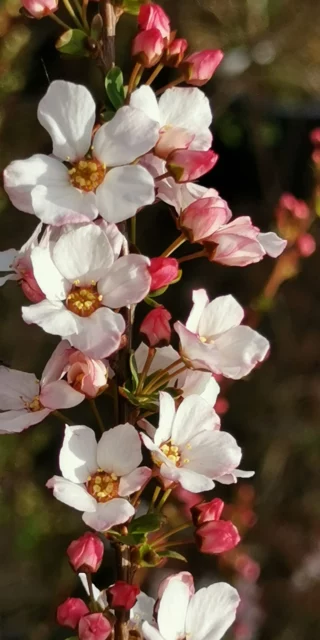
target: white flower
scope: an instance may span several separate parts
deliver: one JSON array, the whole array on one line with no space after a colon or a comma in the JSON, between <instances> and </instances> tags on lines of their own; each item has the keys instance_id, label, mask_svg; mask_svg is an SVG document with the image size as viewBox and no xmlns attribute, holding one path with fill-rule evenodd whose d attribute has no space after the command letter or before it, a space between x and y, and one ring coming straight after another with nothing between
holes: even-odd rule
<instances>
[{"instance_id":1,"label":"white flower","mask_svg":"<svg viewBox=\"0 0 320 640\"><path fill-rule=\"evenodd\" d=\"M181 640L186 637L195 640L220 640L234 621L240 600L238 592L232 587L226 583L216 583L193 594L189 584L180 579L178 574L176 578L172 576L164 590L160 600L157 619L157 628L146 621L142 624L143 637L147 640Z\"/></svg>"},{"instance_id":2,"label":"white flower","mask_svg":"<svg viewBox=\"0 0 320 640\"><path fill-rule=\"evenodd\" d=\"M26 160L13 161L4 171L5 188L13 204L20 210L37 215L44 222L54 225L92 220L100 213L108 222L119 222L133 216L139 208L154 201L154 183L149 174L140 166L130 164L151 149L158 140L158 125L139 109L129 106L121 107L111 121L102 125L92 139L96 108L90 92L83 86L59 80L51 83L38 108L38 119L52 138L53 156L37 154Z\"/></svg>"},{"instance_id":3,"label":"white flower","mask_svg":"<svg viewBox=\"0 0 320 640\"><path fill-rule=\"evenodd\" d=\"M132 254L114 260L114 252L103 226L90 223L61 234L56 242L50 240L50 235L46 247L37 247L32 251L31 258L35 278L46 297L42 302L22 309L23 317L27 323L36 323L47 332L67 338L72 345L93 358L106 357L119 348L121 336L125 328L124 317L108 308L118 308L141 301L149 291L151 279L148 269L149 259L143 256Z\"/></svg>"},{"instance_id":4,"label":"white flower","mask_svg":"<svg viewBox=\"0 0 320 640\"><path fill-rule=\"evenodd\" d=\"M211 406L215 405L217 397L220 391L220 387L214 378L211 373L192 370L188 370L170 379L169 386L181 389L183 398L193 394L198 395L207 401ZM148 372L148 376L161 369L165 368L172 363L179 360L180 357L177 351L174 350L172 346L166 346L157 349ZM135 352L136 363L138 372L141 373L148 354L148 347L143 341Z\"/></svg>"},{"instance_id":5,"label":"white flower","mask_svg":"<svg viewBox=\"0 0 320 640\"><path fill-rule=\"evenodd\" d=\"M240 324L244 316L243 309L231 295L221 296L210 302L204 289L193 291L193 300L194 304L185 326L179 321L175 323L174 327L179 336L181 344L181 355L191 361L193 367L221 374L230 378L239 379L247 375L255 367L257 363L263 361L269 350L269 342L257 332L249 327Z\"/></svg>"},{"instance_id":6,"label":"white flower","mask_svg":"<svg viewBox=\"0 0 320 640\"><path fill-rule=\"evenodd\" d=\"M196 493L212 489L214 485L213 479L232 473L238 465L241 459L241 450L232 436L219 430L220 421L216 413L206 401L196 395L192 395L184 399L176 411L173 398L168 393L160 392L160 406L159 427L156 429L144 419L140 424L149 435L141 433L141 437L145 445L151 452L154 463L160 467L160 475L168 481L178 483L185 489L191 492Z\"/></svg>"},{"instance_id":7,"label":"white flower","mask_svg":"<svg viewBox=\"0 0 320 640\"><path fill-rule=\"evenodd\" d=\"M0 278L0 286L4 285L9 280L23 280L26 272L32 268L30 257L31 252L34 247L38 245L38 238L42 228L42 223L39 223L29 239L23 245L20 250L13 249L9 249L0 253L0 272L8 272L8 274Z\"/></svg>"},{"instance_id":8,"label":"white flower","mask_svg":"<svg viewBox=\"0 0 320 640\"><path fill-rule=\"evenodd\" d=\"M151 470L146 467L138 467L142 460L140 437L133 426L127 423L112 428L103 434L98 444L93 430L83 425L71 427L66 426L65 435L59 458L60 467L63 477L55 476L48 481L47 487L52 488L54 496L62 502L76 509L84 512L83 519L87 525L98 531L103 531L125 522L134 515L135 509L126 498L141 488L151 474Z\"/></svg>"}]
</instances>

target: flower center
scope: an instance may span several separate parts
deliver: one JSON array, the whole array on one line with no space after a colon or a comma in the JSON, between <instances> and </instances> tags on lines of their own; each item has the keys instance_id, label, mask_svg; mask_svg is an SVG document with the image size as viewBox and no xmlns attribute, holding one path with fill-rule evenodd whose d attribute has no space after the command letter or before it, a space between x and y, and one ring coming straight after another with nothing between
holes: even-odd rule
<instances>
[{"instance_id":1,"label":"flower center","mask_svg":"<svg viewBox=\"0 0 320 640\"><path fill-rule=\"evenodd\" d=\"M26 402L26 408L27 408L29 412L36 412L41 410L44 408L40 401L40 397L39 396L35 396L31 402Z\"/></svg>"},{"instance_id":2,"label":"flower center","mask_svg":"<svg viewBox=\"0 0 320 640\"><path fill-rule=\"evenodd\" d=\"M90 495L91 495L95 498L97 502L106 502L114 498L118 497L119 482L120 482L117 475L113 473L109 473L99 469L96 473L88 477L86 484L87 489Z\"/></svg>"},{"instance_id":3,"label":"flower center","mask_svg":"<svg viewBox=\"0 0 320 640\"><path fill-rule=\"evenodd\" d=\"M170 440L160 446L160 449L167 458L177 466L180 466L180 460L181 456L180 455L178 446L171 443L171 440ZM156 465L160 467L163 461L159 458L157 456L156 452L151 455L153 461Z\"/></svg>"},{"instance_id":4,"label":"flower center","mask_svg":"<svg viewBox=\"0 0 320 640\"><path fill-rule=\"evenodd\" d=\"M74 313L82 317L88 317L101 306L102 296L98 294L96 283L93 280L91 285L87 287L82 287L78 286L76 281L67 297L66 302L67 308Z\"/></svg>"},{"instance_id":5,"label":"flower center","mask_svg":"<svg viewBox=\"0 0 320 640\"><path fill-rule=\"evenodd\" d=\"M214 344L214 339L209 338L211 337L199 336L200 341L205 344Z\"/></svg>"},{"instance_id":6,"label":"flower center","mask_svg":"<svg viewBox=\"0 0 320 640\"><path fill-rule=\"evenodd\" d=\"M68 172L70 181L73 186L85 192L95 191L102 182L106 173L106 167L95 159L91 160L83 159L74 164Z\"/></svg>"}]
</instances>

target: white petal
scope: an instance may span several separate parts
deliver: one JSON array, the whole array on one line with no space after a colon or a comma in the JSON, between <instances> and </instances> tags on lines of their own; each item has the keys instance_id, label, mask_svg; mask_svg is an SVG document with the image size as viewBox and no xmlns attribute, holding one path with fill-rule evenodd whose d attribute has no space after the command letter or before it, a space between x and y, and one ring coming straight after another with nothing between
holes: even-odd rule
<instances>
[{"instance_id":1,"label":"white petal","mask_svg":"<svg viewBox=\"0 0 320 640\"><path fill-rule=\"evenodd\" d=\"M72 345L83 352L91 358L99 359L107 357L117 350L119 347L122 335L125 330L125 321L119 313L115 313L110 309L103 307L93 313L90 317L81 319L77 316L78 322L76 326L77 332L66 336ZM81 331L77 331L80 327Z\"/></svg>"},{"instance_id":2,"label":"white petal","mask_svg":"<svg viewBox=\"0 0 320 640\"><path fill-rule=\"evenodd\" d=\"M210 148L212 141L212 136L209 129L212 120L212 116L209 101L203 92L197 88L180 88L177 87L168 89L164 92L159 101L160 121L162 126L169 125L184 128L197 135L191 146L192 149L206 150Z\"/></svg>"},{"instance_id":3,"label":"white petal","mask_svg":"<svg viewBox=\"0 0 320 640\"><path fill-rule=\"evenodd\" d=\"M104 219L100 218L100 219L94 223L100 227L107 237L111 246L114 255L114 259L117 259L120 255L125 239L124 235L121 233L116 224L112 223L107 223Z\"/></svg>"},{"instance_id":4,"label":"white petal","mask_svg":"<svg viewBox=\"0 0 320 640\"><path fill-rule=\"evenodd\" d=\"M72 352L72 348L67 340L61 340L53 352L44 369L42 374L41 381L42 386L49 384L49 383L60 379L65 372L65 368L69 361L69 356Z\"/></svg>"},{"instance_id":5,"label":"white petal","mask_svg":"<svg viewBox=\"0 0 320 640\"><path fill-rule=\"evenodd\" d=\"M7 281L14 280L19 280L19 278L18 274L8 274L8 275L1 277L0 278L0 287L4 285Z\"/></svg>"},{"instance_id":6,"label":"white petal","mask_svg":"<svg viewBox=\"0 0 320 640\"><path fill-rule=\"evenodd\" d=\"M92 280L97 281L107 270L113 264L113 253L109 242L106 236L98 226L94 224L82 226L67 233L62 235L53 248L53 259L56 266L62 275L71 282L79 279L79 285L90 285Z\"/></svg>"},{"instance_id":7,"label":"white petal","mask_svg":"<svg viewBox=\"0 0 320 640\"><path fill-rule=\"evenodd\" d=\"M32 401L35 396L39 394L39 383L34 374L11 369L4 366L0 366L0 410L21 409L25 407L24 401Z\"/></svg>"},{"instance_id":8,"label":"white petal","mask_svg":"<svg viewBox=\"0 0 320 640\"><path fill-rule=\"evenodd\" d=\"M71 312L66 309L62 302L57 301L53 302L46 300L44 300L28 307L22 307L22 317L27 324L31 324L35 323L45 331L54 335L59 335L64 337L77 331L77 317Z\"/></svg>"},{"instance_id":9,"label":"white petal","mask_svg":"<svg viewBox=\"0 0 320 640\"><path fill-rule=\"evenodd\" d=\"M99 281L98 286L99 293L103 295L103 304L109 307L116 308L139 302L148 294L151 282L151 277L148 268L150 262L147 257L136 254L132 254L118 258L109 270L106 276Z\"/></svg>"},{"instance_id":10,"label":"white petal","mask_svg":"<svg viewBox=\"0 0 320 640\"><path fill-rule=\"evenodd\" d=\"M158 621L159 631L165 640L178 640L185 637L185 625L190 596L189 586L181 580L174 580L174 579L169 582L162 595L159 606L158 615Z\"/></svg>"},{"instance_id":11,"label":"white petal","mask_svg":"<svg viewBox=\"0 0 320 640\"><path fill-rule=\"evenodd\" d=\"M198 332L200 336L209 337L217 337L232 328L238 326L244 317L244 313L242 308L232 295L227 295L225 296L220 296L208 304L203 311L199 323Z\"/></svg>"},{"instance_id":12,"label":"white petal","mask_svg":"<svg viewBox=\"0 0 320 640\"><path fill-rule=\"evenodd\" d=\"M214 487L214 482L206 476L186 468L170 467L165 464L163 464L160 469L161 475L168 480L179 483L184 489L193 493L199 493L210 490Z\"/></svg>"},{"instance_id":13,"label":"white petal","mask_svg":"<svg viewBox=\"0 0 320 640\"><path fill-rule=\"evenodd\" d=\"M150 366L149 370L149 374L151 374L158 370L166 368L170 364L179 359L179 355L177 351L175 351L171 345L159 348L157 347L155 356ZM148 352L148 348L145 343L141 342L138 348L135 352L135 356L137 365L138 372L141 372L145 363Z\"/></svg>"},{"instance_id":14,"label":"white petal","mask_svg":"<svg viewBox=\"0 0 320 640\"><path fill-rule=\"evenodd\" d=\"M97 206L102 217L109 222L118 223L135 215L138 209L154 202L155 197L154 180L148 171L139 165L119 167L110 170L107 174L103 182L98 188L96 192L96 198Z\"/></svg>"},{"instance_id":15,"label":"white petal","mask_svg":"<svg viewBox=\"0 0 320 640\"><path fill-rule=\"evenodd\" d=\"M159 413L159 425L155 435L154 441L156 445L160 445L170 439L172 434L172 425L174 424L175 414L175 404L174 400L170 394L165 392L160 392L159 397L160 406Z\"/></svg>"},{"instance_id":16,"label":"white petal","mask_svg":"<svg viewBox=\"0 0 320 640\"><path fill-rule=\"evenodd\" d=\"M283 252L287 245L287 241L279 237L276 233L272 232L266 233L258 233L258 240L263 247L266 253L273 258L277 258Z\"/></svg>"},{"instance_id":17,"label":"white petal","mask_svg":"<svg viewBox=\"0 0 320 640\"><path fill-rule=\"evenodd\" d=\"M190 395L194 394L198 395L208 402L210 406L214 406L218 395L220 391L220 387L214 378L211 373L198 371L188 370L185 375L181 374L178 379L177 384L178 388L182 388L183 392L183 397L187 397ZM180 381L180 376L182 380Z\"/></svg>"},{"instance_id":18,"label":"white petal","mask_svg":"<svg viewBox=\"0 0 320 640\"><path fill-rule=\"evenodd\" d=\"M190 448L184 447L181 453L182 462L186 458L185 468L202 474L212 479L223 475L223 474L232 472L238 465L241 459L241 450L236 441L231 435L222 431L217 430L213 431L203 431L192 438Z\"/></svg>"},{"instance_id":19,"label":"white petal","mask_svg":"<svg viewBox=\"0 0 320 640\"><path fill-rule=\"evenodd\" d=\"M148 117L140 109L136 109L131 106L125 106L120 108L110 122L106 123L100 127L95 135L93 143L93 155L100 161L107 165L107 167L112 167L129 164L152 149L158 140L158 135L159 127L158 123Z\"/></svg>"},{"instance_id":20,"label":"white petal","mask_svg":"<svg viewBox=\"0 0 320 640\"><path fill-rule=\"evenodd\" d=\"M143 621L152 622L154 618L153 613L155 604L155 600L151 597L146 595L142 590L138 595L135 605L131 608L129 613L130 619L129 625L133 627L138 626L139 629Z\"/></svg>"},{"instance_id":21,"label":"white petal","mask_svg":"<svg viewBox=\"0 0 320 640\"><path fill-rule=\"evenodd\" d=\"M142 462L141 443L138 433L134 427L128 423L114 427L103 434L98 444L97 456L98 462L98 466L108 472L112 472L119 476L127 475L137 467Z\"/></svg>"},{"instance_id":22,"label":"white petal","mask_svg":"<svg viewBox=\"0 0 320 640\"><path fill-rule=\"evenodd\" d=\"M197 434L202 431L207 430L212 431L219 420L213 408L203 399L195 395L191 395L183 400L178 409L173 424L171 438L174 444L181 446L187 443Z\"/></svg>"},{"instance_id":23,"label":"white petal","mask_svg":"<svg viewBox=\"0 0 320 640\"><path fill-rule=\"evenodd\" d=\"M219 372L228 377L235 379L239 379L245 376L255 367L258 362L262 362L268 353L270 346L269 342L257 332L247 326L240 326L232 329L217 339L215 345L219 354L217 362Z\"/></svg>"},{"instance_id":24,"label":"white petal","mask_svg":"<svg viewBox=\"0 0 320 640\"><path fill-rule=\"evenodd\" d=\"M95 512L97 504L95 500L86 490L83 485L76 484L59 476L53 476L46 484L47 488L53 489L53 493L54 497L65 504L74 508L80 511Z\"/></svg>"},{"instance_id":25,"label":"white petal","mask_svg":"<svg viewBox=\"0 0 320 640\"><path fill-rule=\"evenodd\" d=\"M18 255L18 251L16 249L12 248L7 250L0 252L0 271L12 271L12 265L14 261Z\"/></svg>"},{"instance_id":26,"label":"white petal","mask_svg":"<svg viewBox=\"0 0 320 640\"><path fill-rule=\"evenodd\" d=\"M140 490L150 477L152 473L151 469L148 467L138 467L128 474L124 476L122 476L119 485L119 496L124 497L128 496L137 491Z\"/></svg>"},{"instance_id":27,"label":"white petal","mask_svg":"<svg viewBox=\"0 0 320 640\"><path fill-rule=\"evenodd\" d=\"M188 330L197 333L198 331L198 326L203 312L207 305L208 305L209 301L206 291L203 289L198 290L194 290L192 296L193 302L193 306L187 321L186 326Z\"/></svg>"},{"instance_id":28,"label":"white petal","mask_svg":"<svg viewBox=\"0 0 320 640\"><path fill-rule=\"evenodd\" d=\"M56 267L52 259L50 248L49 246L45 248L38 246L33 249L31 253L31 258L34 275L39 286L47 298L52 301L64 300L65 299L70 288L70 285Z\"/></svg>"},{"instance_id":29,"label":"white petal","mask_svg":"<svg viewBox=\"0 0 320 640\"><path fill-rule=\"evenodd\" d=\"M65 161L74 161L83 157L90 147L92 131L95 120L95 114L96 110L94 101L90 93L86 87L69 82L58 80L51 83L45 95L40 102L38 108L38 118L40 123L48 132L52 139L53 145L53 154L61 159Z\"/></svg>"},{"instance_id":30,"label":"white petal","mask_svg":"<svg viewBox=\"0 0 320 640\"><path fill-rule=\"evenodd\" d=\"M146 85L142 85L142 86L134 91L131 96L130 101L130 106L135 108L140 109L151 119L159 123L160 125L160 113L158 104L156 96L154 92L150 86Z\"/></svg>"},{"instance_id":31,"label":"white petal","mask_svg":"<svg viewBox=\"0 0 320 640\"><path fill-rule=\"evenodd\" d=\"M85 396L71 387L65 380L59 380L50 383L42 387L40 395L40 401L44 407L54 410L58 409L71 408L81 403L85 398Z\"/></svg>"},{"instance_id":32,"label":"white petal","mask_svg":"<svg viewBox=\"0 0 320 640\"><path fill-rule=\"evenodd\" d=\"M182 323L178 321L174 325L174 329L179 335L181 346L181 351L183 355L192 361L192 365L197 368L211 371L215 373L221 372L217 366L218 355L217 357L217 349L212 344L204 344L196 334L188 330Z\"/></svg>"},{"instance_id":33,"label":"white petal","mask_svg":"<svg viewBox=\"0 0 320 640\"><path fill-rule=\"evenodd\" d=\"M194 640L220 640L224 635L227 630L235 620L236 613L240 600L238 592L227 583L217 583L206 588L200 589L191 599L188 609L186 621L186 635Z\"/></svg>"},{"instance_id":34,"label":"white petal","mask_svg":"<svg viewBox=\"0 0 320 640\"><path fill-rule=\"evenodd\" d=\"M31 412L21 409L16 411L6 411L0 414L0 434L13 433L19 433L27 428L31 426L39 423L43 421L49 414L51 410L44 409L39 411Z\"/></svg>"},{"instance_id":35,"label":"white petal","mask_svg":"<svg viewBox=\"0 0 320 640\"><path fill-rule=\"evenodd\" d=\"M98 466L97 461L97 445L94 431L88 427L82 425L72 426L66 425L64 438L62 447L60 451L59 462L60 468L63 475L66 479L79 484L87 481L89 476L97 471Z\"/></svg>"},{"instance_id":36,"label":"white petal","mask_svg":"<svg viewBox=\"0 0 320 640\"><path fill-rule=\"evenodd\" d=\"M96 503L96 511L93 513L83 513L83 521L90 527L97 531L105 531L119 524L125 523L134 515L135 511L134 507L126 500L122 498L115 498L106 503Z\"/></svg>"},{"instance_id":37,"label":"white petal","mask_svg":"<svg viewBox=\"0 0 320 640\"><path fill-rule=\"evenodd\" d=\"M4 171L4 187L11 201L16 208L20 210L31 214L35 212L32 204L31 193L34 187L38 184L46 184L50 177L53 181L63 179L67 171L60 161L54 159L42 154L36 154L25 160L14 161L9 164Z\"/></svg>"},{"instance_id":38,"label":"white petal","mask_svg":"<svg viewBox=\"0 0 320 640\"><path fill-rule=\"evenodd\" d=\"M84 223L95 219L98 213L95 193L82 191L76 188L69 182L67 170L64 166L65 172L62 178L54 182L53 178L47 185L42 183L33 188L31 195L32 206L35 213L39 219L48 224L59 226L71 223Z\"/></svg>"},{"instance_id":39,"label":"white petal","mask_svg":"<svg viewBox=\"0 0 320 640\"><path fill-rule=\"evenodd\" d=\"M144 621L142 625L142 634L144 639L145 637L145 640L164 640L159 631L157 630L155 626L151 625L148 621Z\"/></svg>"}]
</instances>

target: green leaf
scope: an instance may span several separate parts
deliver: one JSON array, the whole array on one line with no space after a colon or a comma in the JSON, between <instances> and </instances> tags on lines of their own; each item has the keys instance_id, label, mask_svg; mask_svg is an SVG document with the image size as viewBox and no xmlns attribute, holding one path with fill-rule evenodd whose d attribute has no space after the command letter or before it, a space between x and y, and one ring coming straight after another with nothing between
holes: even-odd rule
<instances>
[{"instance_id":1,"label":"green leaf","mask_svg":"<svg viewBox=\"0 0 320 640\"><path fill-rule=\"evenodd\" d=\"M69 29L63 33L57 41L55 46L61 52L59 53L81 57L88 57L90 53L87 47L88 42L86 33L79 29Z\"/></svg>"},{"instance_id":2,"label":"green leaf","mask_svg":"<svg viewBox=\"0 0 320 640\"><path fill-rule=\"evenodd\" d=\"M148 533L159 530L161 526L162 518L159 514L152 514L150 513L133 520L130 524L128 528L130 534Z\"/></svg>"},{"instance_id":3,"label":"green leaf","mask_svg":"<svg viewBox=\"0 0 320 640\"><path fill-rule=\"evenodd\" d=\"M104 122L109 122L114 117L115 113L116 112L111 109L106 109L101 112L101 116Z\"/></svg>"},{"instance_id":4,"label":"green leaf","mask_svg":"<svg viewBox=\"0 0 320 640\"><path fill-rule=\"evenodd\" d=\"M145 540L145 534L143 533L138 533L137 531L137 533L124 536L125 535L114 536L114 541L117 542L128 545L129 546L136 546L144 542Z\"/></svg>"},{"instance_id":5,"label":"green leaf","mask_svg":"<svg viewBox=\"0 0 320 640\"><path fill-rule=\"evenodd\" d=\"M168 285L165 286L157 290L153 291L148 294L148 297L153 298L160 296L164 293L165 293L168 288Z\"/></svg>"},{"instance_id":6,"label":"green leaf","mask_svg":"<svg viewBox=\"0 0 320 640\"><path fill-rule=\"evenodd\" d=\"M178 560L185 562L187 562L187 559L181 554L175 551L167 549L167 550L162 551L158 551L158 555L161 557L170 558Z\"/></svg>"},{"instance_id":7,"label":"green leaf","mask_svg":"<svg viewBox=\"0 0 320 640\"><path fill-rule=\"evenodd\" d=\"M125 98L125 94L123 82L123 76L122 72L120 68L115 66L116 67L111 68L106 76L105 80L105 84L106 92L110 101L116 110L122 106L123 106Z\"/></svg>"},{"instance_id":8,"label":"green leaf","mask_svg":"<svg viewBox=\"0 0 320 640\"><path fill-rule=\"evenodd\" d=\"M132 376L132 384L133 382L132 388L133 393L136 389L139 383L139 375L138 375L136 359L133 351L130 356L129 363L130 369Z\"/></svg>"},{"instance_id":9,"label":"green leaf","mask_svg":"<svg viewBox=\"0 0 320 640\"><path fill-rule=\"evenodd\" d=\"M140 6L149 1L147 0L123 0L123 3L122 8L125 12L130 14L133 15L137 15L139 14Z\"/></svg>"}]
</instances>

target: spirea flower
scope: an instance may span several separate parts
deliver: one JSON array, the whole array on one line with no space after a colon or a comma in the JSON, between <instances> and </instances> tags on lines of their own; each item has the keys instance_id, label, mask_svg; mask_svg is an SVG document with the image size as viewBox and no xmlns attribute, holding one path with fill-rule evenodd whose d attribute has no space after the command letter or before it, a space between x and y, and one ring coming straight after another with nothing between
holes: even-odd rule
<instances>
[{"instance_id":1,"label":"spirea flower","mask_svg":"<svg viewBox=\"0 0 320 640\"><path fill-rule=\"evenodd\" d=\"M85 426L66 426L64 439L60 454L59 460L62 477L56 475L47 482L47 487L53 489L54 496L62 502L78 510L83 512L83 519L86 524L97 531L105 531L112 527L125 522L134 515L135 510L127 498L133 493L141 488L152 471L146 467L138 467L142 460L141 445L139 435L133 426L127 423L113 428L103 434L98 444L93 430Z\"/></svg>"},{"instance_id":2,"label":"spirea flower","mask_svg":"<svg viewBox=\"0 0 320 640\"><path fill-rule=\"evenodd\" d=\"M90 92L83 86L59 80L51 83L46 94L39 103L38 116L40 123L48 132L52 139L53 155L37 154L26 160L13 161L4 171L5 188L13 204L20 210L37 215L42 221L54 225L92 220L100 213L108 222L119 222L133 216L139 208L154 201L154 185L150 175L140 166L130 164L156 144L158 137L158 124L132 105L120 108L111 121L102 125L93 136L96 113L96 107Z\"/></svg>"}]
</instances>

